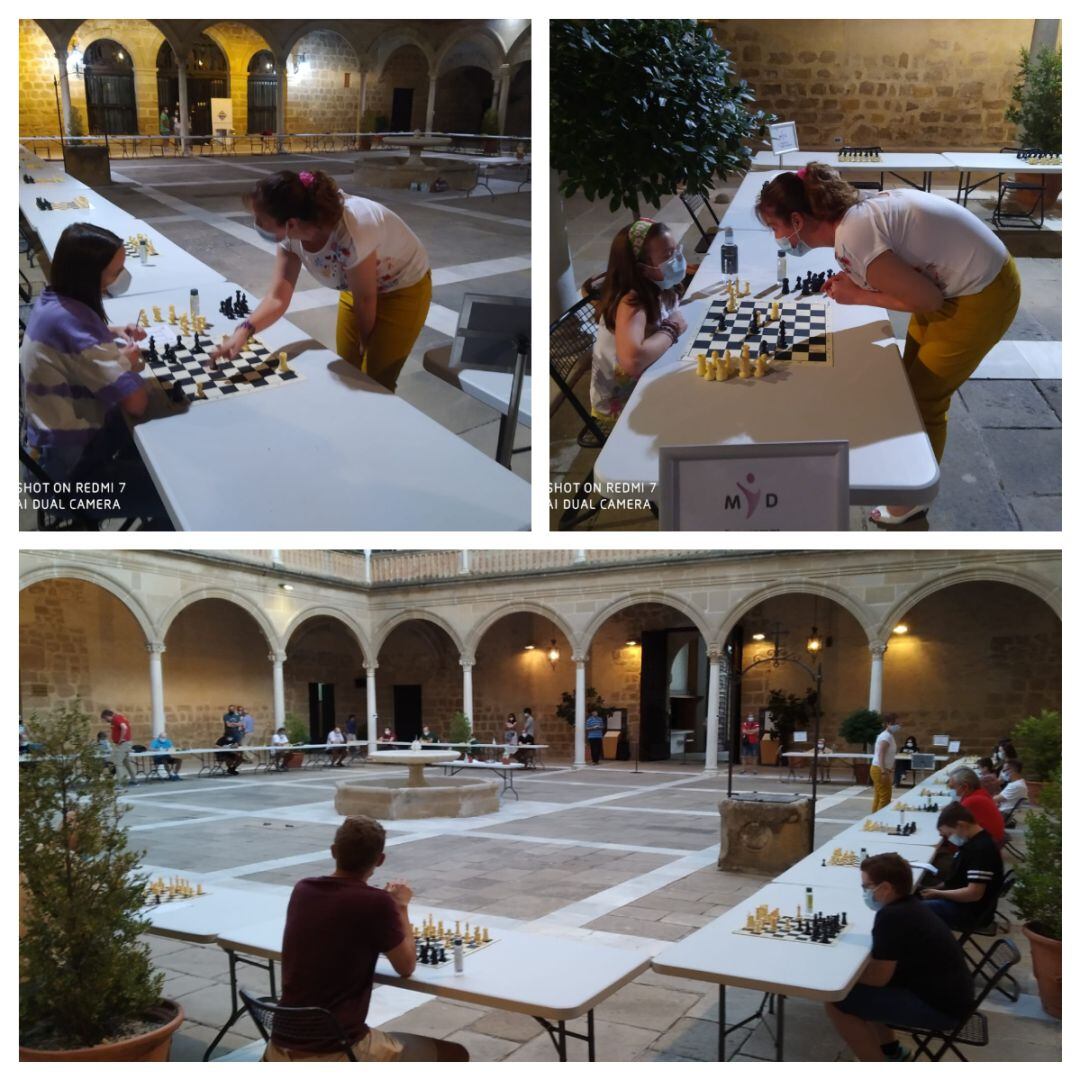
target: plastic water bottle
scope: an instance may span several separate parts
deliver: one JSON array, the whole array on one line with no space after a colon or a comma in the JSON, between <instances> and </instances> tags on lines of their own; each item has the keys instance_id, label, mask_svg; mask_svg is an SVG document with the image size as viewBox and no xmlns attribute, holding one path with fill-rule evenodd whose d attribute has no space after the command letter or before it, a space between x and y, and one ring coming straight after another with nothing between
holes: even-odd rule
<instances>
[{"instance_id":1,"label":"plastic water bottle","mask_svg":"<svg viewBox=\"0 0 1080 1080\"><path fill-rule=\"evenodd\" d=\"M200 302L198 289L192 288L190 291L190 299L189 304L190 314L193 320L200 315Z\"/></svg>"},{"instance_id":2,"label":"plastic water bottle","mask_svg":"<svg viewBox=\"0 0 1080 1080\"><path fill-rule=\"evenodd\" d=\"M721 248L721 271L724 276L734 276L738 274L738 248L734 241L733 227L725 227L724 234L724 241Z\"/></svg>"},{"instance_id":3,"label":"plastic water bottle","mask_svg":"<svg viewBox=\"0 0 1080 1080\"><path fill-rule=\"evenodd\" d=\"M813 890L811 887L807 887L805 891L805 909L808 915L813 913Z\"/></svg>"},{"instance_id":4,"label":"plastic water bottle","mask_svg":"<svg viewBox=\"0 0 1080 1080\"><path fill-rule=\"evenodd\" d=\"M453 939L453 961L455 973L463 973L464 967L464 953L463 940L460 936Z\"/></svg>"},{"instance_id":5,"label":"plastic water bottle","mask_svg":"<svg viewBox=\"0 0 1080 1080\"><path fill-rule=\"evenodd\" d=\"M787 264L786 253L781 250L777 252L778 263L777 261L777 281L782 282L787 275Z\"/></svg>"},{"instance_id":6,"label":"plastic water bottle","mask_svg":"<svg viewBox=\"0 0 1080 1080\"><path fill-rule=\"evenodd\" d=\"M148 261L148 244L146 239L140 239L138 243L138 250L141 264L145 265Z\"/></svg>"}]
</instances>

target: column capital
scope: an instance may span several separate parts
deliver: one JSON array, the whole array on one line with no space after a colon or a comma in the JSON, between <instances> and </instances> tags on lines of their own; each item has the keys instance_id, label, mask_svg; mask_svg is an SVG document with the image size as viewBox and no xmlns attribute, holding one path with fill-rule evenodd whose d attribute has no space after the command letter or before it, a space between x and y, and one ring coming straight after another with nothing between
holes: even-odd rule
<instances>
[{"instance_id":1,"label":"column capital","mask_svg":"<svg viewBox=\"0 0 1080 1080\"><path fill-rule=\"evenodd\" d=\"M875 641L869 644L869 650L873 658L880 658L884 656L888 648L887 642Z\"/></svg>"},{"instance_id":2,"label":"column capital","mask_svg":"<svg viewBox=\"0 0 1080 1080\"><path fill-rule=\"evenodd\" d=\"M726 651L723 645L709 645L707 648L707 657L710 662L723 662L726 658Z\"/></svg>"},{"instance_id":3,"label":"column capital","mask_svg":"<svg viewBox=\"0 0 1080 1080\"><path fill-rule=\"evenodd\" d=\"M476 664L475 656L463 655L459 658L459 664L463 670L471 670Z\"/></svg>"},{"instance_id":4,"label":"column capital","mask_svg":"<svg viewBox=\"0 0 1080 1080\"><path fill-rule=\"evenodd\" d=\"M378 661L373 661L373 662L365 665L365 671L367 678L374 678L378 667Z\"/></svg>"},{"instance_id":5,"label":"column capital","mask_svg":"<svg viewBox=\"0 0 1080 1080\"><path fill-rule=\"evenodd\" d=\"M572 661L576 664L583 665L587 663L589 659L589 653L581 654L574 653L571 657Z\"/></svg>"},{"instance_id":6,"label":"column capital","mask_svg":"<svg viewBox=\"0 0 1080 1080\"><path fill-rule=\"evenodd\" d=\"M275 664L282 664L287 660L287 655L285 651L279 651L271 650L268 654L268 660Z\"/></svg>"},{"instance_id":7,"label":"column capital","mask_svg":"<svg viewBox=\"0 0 1080 1080\"><path fill-rule=\"evenodd\" d=\"M145 643L147 652L153 655L159 655L166 651L166 645L162 642L153 641Z\"/></svg>"}]
</instances>

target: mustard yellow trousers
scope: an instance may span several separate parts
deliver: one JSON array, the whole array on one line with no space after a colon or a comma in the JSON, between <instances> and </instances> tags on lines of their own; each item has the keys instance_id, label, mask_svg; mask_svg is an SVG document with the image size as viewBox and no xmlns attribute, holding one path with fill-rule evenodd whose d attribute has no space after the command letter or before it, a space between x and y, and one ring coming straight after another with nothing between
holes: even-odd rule
<instances>
[{"instance_id":1,"label":"mustard yellow trousers","mask_svg":"<svg viewBox=\"0 0 1080 1080\"><path fill-rule=\"evenodd\" d=\"M1010 255L996 278L979 293L947 300L935 313L912 313L903 354L903 363L926 431L938 462L942 458L946 442L948 411L952 395L970 376L991 348L1001 339L1016 315L1021 295L1020 279L1014 259Z\"/></svg>"},{"instance_id":2,"label":"mustard yellow trousers","mask_svg":"<svg viewBox=\"0 0 1080 1080\"><path fill-rule=\"evenodd\" d=\"M358 340L352 292L345 290L340 293L336 331L336 347L338 354L351 363L358 364L364 372L391 391L395 390L398 376L423 328L430 305L432 292L431 271L411 286L378 295L375 322L362 357L358 357Z\"/></svg>"}]
</instances>

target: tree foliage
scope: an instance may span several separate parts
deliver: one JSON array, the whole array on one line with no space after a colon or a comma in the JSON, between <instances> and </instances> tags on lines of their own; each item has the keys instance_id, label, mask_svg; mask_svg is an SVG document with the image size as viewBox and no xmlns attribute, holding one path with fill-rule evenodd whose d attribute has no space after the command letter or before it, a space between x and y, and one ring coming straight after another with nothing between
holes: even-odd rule
<instances>
[{"instance_id":1,"label":"tree foliage","mask_svg":"<svg viewBox=\"0 0 1080 1080\"><path fill-rule=\"evenodd\" d=\"M560 189L568 196L581 189L588 200L608 199L612 213L622 205L638 216L642 200L654 206L683 186L689 194L707 194L716 174L723 178L750 165L748 140L763 133L765 124L775 118L753 108L754 93L745 81L736 79L730 53L715 42L711 30L693 20L634 20L553 21L551 25L551 163L563 176Z\"/></svg>"},{"instance_id":2,"label":"tree foliage","mask_svg":"<svg viewBox=\"0 0 1080 1080\"><path fill-rule=\"evenodd\" d=\"M1012 900L1018 914L1037 933L1060 940L1062 936L1062 857L1061 776L1060 770L1043 787L1038 808L1027 811L1024 827L1025 837L1024 859L1014 866L1015 881Z\"/></svg>"},{"instance_id":3,"label":"tree foliage","mask_svg":"<svg viewBox=\"0 0 1080 1080\"><path fill-rule=\"evenodd\" d=\"M562 719L571 727L575 726L576 720L576 692L563 691L561 697L561 701L555 711L556 716ZM605 705L603 699L594 688L588 687L586 691L586 716L595 708L598 715L606 719L612 714L613 708Z\"/></svg>"},{"instance_id":4,"label":"tree foliage","mask_svg":"<svg viewBox=\"0 0 1080 1080\"><path fill-rule=\"evenodd\" d=\"M1060 712L1043 709L1038 716L1032 715L1019 722L1013 729L1012 738L1023 765L1025 778L1037 781L1048 780L1062 765L1062 724Z\"/></svg>"},{"instance_id":5,"label":"tree foliage","mask_svg":"<svg viewBox=\"0 0 1080 1080\"><path fill-rule=\"evenodd\" d=\"M848 743L862 746L862 752L867 752L868 746L874 742L882 729L882 717L878 711L867 708L863 708L854 711L842 721L839 730L840 736Z\"/></svg>"},{"instance_id":6,"label":"tree foliage","mask_svg":"<svg viewBox=\"0 0 1080 1080\"><path fill-rule=\"evenodd\" d=\"M144 1017L160 999L164 976L153 968L149 948L139 937L149 926L142 916L147 878L139 872L139 852L129 850L116 785L92 740L91 718L73 706L30 721L40 748L38 761L20 768L19 851L24 903L24 931L20 943L20 1044L69 1049L95 1045L123 1034L128 1026Z\"/></svg>"},{"instance_id":7,"label":"tree foliage","mask_svg":"<svg viewBox=\"0 0 1080 1080\"><path fill-rule=\"evenodd\" d=\"M1028 49L1022 48L1017 77L1011 93L1012 103L1005 115L1009 122L1019 125L1025 146L1037 148L1048 154L1060 154L1062 149L1062 52L1044 46L1033 57Z\"/></svg>"}]
</instances>

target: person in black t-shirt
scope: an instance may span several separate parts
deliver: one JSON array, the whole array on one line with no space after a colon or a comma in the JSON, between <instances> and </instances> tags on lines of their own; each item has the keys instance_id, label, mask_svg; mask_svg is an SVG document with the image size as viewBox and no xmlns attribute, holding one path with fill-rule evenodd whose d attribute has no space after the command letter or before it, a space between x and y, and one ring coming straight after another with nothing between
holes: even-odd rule
<instances>
[{"instance_id":1,"label":"person in black t-shirt","mask_svg":"<svg viewBox=\"0 0 1080 1080\"><path fill-rule=\"evenodd\" d=\"M876 912L872 933L872 956L856 985L844 1000L825 1004L827 1016L859 1061L906 1061L912 1054L899 1044L890 1024L950 1029L973 1007L974 985L962 949L946 925L912 895L913 880L910 865L897 853L884 853L866 858L860 866L865 903Z\"/></svg>"},{"instance_id":2,"label":"person in black t-shirt","mask_svg":"<svg viewBox=\"0 0 1080 1080\"><path fill-rule=\"evenodd\" d=\"M957 801L947 805L939 816L937 824L940 835L958 849L941 888L925 888L919 891L926 906L935 912L951 929L964 930L983 925L991 919L1003 881L1003 864L998 847L989 833L981 828L970 810Z\"/></svg>"}]
</instances>

